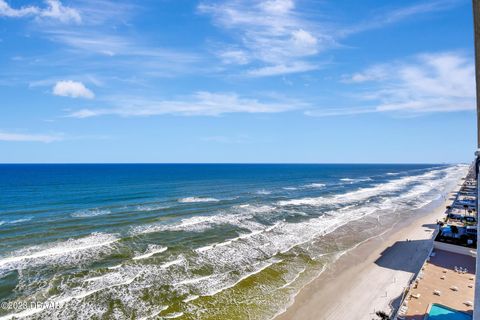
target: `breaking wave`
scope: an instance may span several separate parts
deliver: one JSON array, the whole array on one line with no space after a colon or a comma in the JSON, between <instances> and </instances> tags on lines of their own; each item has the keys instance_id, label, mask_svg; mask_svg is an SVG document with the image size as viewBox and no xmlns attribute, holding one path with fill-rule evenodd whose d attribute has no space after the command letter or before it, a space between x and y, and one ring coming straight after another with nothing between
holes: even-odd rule
<instances>
[{"instance_id":1,"label":"breaking wave","mask_svg":"<svg viewBox=\"0 0 480 320\"><path fill-rule=\"evenodd\" d=\"M195 203L212 202L219 202L220 200L215 198L209 197L188 197L180 199L179 198L178 202L183 203Z\"/></svg>"},{"instance_id":2,"label":"breaking wave","mask_svg":"<svg viewBox=\"0 0 480 320\"><path fill-rule=\"evenodd\" d=\"M93 217L102 215L106 215L111 213L111 211L106 209L98 209L94 208L96 209L92 209L80 210L75 212L70 215L73 217L80 218Z\"/></svg>"}]
</instances>

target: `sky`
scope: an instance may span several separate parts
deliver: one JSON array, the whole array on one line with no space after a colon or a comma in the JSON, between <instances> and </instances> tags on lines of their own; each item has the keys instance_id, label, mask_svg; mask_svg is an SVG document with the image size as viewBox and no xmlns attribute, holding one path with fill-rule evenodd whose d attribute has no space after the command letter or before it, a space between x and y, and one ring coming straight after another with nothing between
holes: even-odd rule
<instances>
[{"instance_id":1,"label":"sky","mask_svg":"<svg viewBox=\"0 0 480 320\"><path fill-rule=\"evenodd\" d=\"M428 0L424 1L344 0L149 0L135 1L113 0L0 0L0 163L87 163L146 162L189 163L448 163L471 162L476 146L475 83L472 9L470 0Z\"/></svg>"}]
</instances>

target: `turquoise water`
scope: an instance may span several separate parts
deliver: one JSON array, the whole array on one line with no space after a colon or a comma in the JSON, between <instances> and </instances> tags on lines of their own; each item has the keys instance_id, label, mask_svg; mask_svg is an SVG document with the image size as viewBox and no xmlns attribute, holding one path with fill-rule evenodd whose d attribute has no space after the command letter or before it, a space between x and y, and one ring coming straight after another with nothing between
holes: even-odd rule
<instances>
[{"instance_id":1,"label":"turquoise water","mask_svg":"<svg viewBox=\"0 0 480 320\"><path fill-rule=\"evenodd\" d=\"M429 312L429 315L428 319L431 320L471 320L472 316L468 315L468 314L451 309L437 304L433 304Z\"/></svg>"},{"instance_id":2,"label":"turquoise water","mask_svg":"<svg viewBox=\"0 0 480 320\"><path fill-rule=\"evenodd\" d=\"M427 165L223 165L132 164L118 165L0 165L0 304L0 318L23 317L30 319L145 319L166 318L191 319L269 319L288 305L298 290L318 274L341 254L361 241L379 233L406 215L419 213L422 207L444 196L448 186L466 173L467 166Z\"/></svg>"}]
</instances>

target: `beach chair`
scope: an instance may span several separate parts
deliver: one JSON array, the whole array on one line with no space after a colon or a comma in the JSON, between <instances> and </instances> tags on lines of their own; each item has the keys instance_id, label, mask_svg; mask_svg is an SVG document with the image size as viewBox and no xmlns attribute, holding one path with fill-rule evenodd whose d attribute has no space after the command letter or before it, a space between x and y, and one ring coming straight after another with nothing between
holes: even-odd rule
<instances>
[{"instance_id":1,"label":"beach chair","mask_svg":"<svg viewBox=\"0 0 480 320\"><path fill-rule=\"evenodd\" d=\"M433 294L439 296L441 295L441 291L437 290L435 290L434 289Z\"/></svg>"},{"instance_id":2,"label":"beach chair","mask_svg":"<svg viewBox=\"0 0 480 320\"><path fill-rule=\"evenodd\" d=\"M445 276L441 276L440 279L445 280L446 277Z\"/></svg>"},{"instance_id":3,"label":"beach chair","mask_svg":"<svg viewBox=\"0 0 480 320\"><path fill-rule=\"evenodd\" d=\"M452 286L449 288L453 291L458 291L458 287L456 286Z\"/></svg>"},{"instance_id":4,"label":"beach chair","mask_svg":"<svg viewBox=\"0 0 480 320\"><path fill-rule=\"evenodd\" d=\"M463 303L467 306L473 306L473 303L471 301L467 301Z\"/></svg>"},{"instance_id":5,"label":"beach chair","mask_svg":"<svg viewBox=\"0 0 480 320\"><path fill-rule=\"evenodd\" d=\"M421 293L416 293L418 294L411 294L411 297L417 299L419 299L421 295L419 294Z\"/></svg>"}]
</instances>

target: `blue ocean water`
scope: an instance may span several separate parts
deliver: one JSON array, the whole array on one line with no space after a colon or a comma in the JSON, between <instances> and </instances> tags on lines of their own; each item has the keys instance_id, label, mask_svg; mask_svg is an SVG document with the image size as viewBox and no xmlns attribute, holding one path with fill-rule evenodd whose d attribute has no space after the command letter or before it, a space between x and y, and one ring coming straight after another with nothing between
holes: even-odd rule
<instances>
[{"instance_id":1,"label":"blue ocean water","mask_svg":"<svg viewBox=\"0 0 480 320\"><path fill-rule=\"evenodd\" d=\"M53 165L0 165L0 302L9 302L12 308L0 310L0 316L27 316L35 319L66 318L125 318L172 317L182 319L269 319L285 306L302 285L318 274L341 253L393 222L444 196L453 183L466 173L466 165L354 165L324 164L320 165L202 164L87 164ZM13 303L26 301L47 304L23 310L13 308ZM48 303L55 303L60 308L50 308Z\"/></svg>"}]
</instances>

